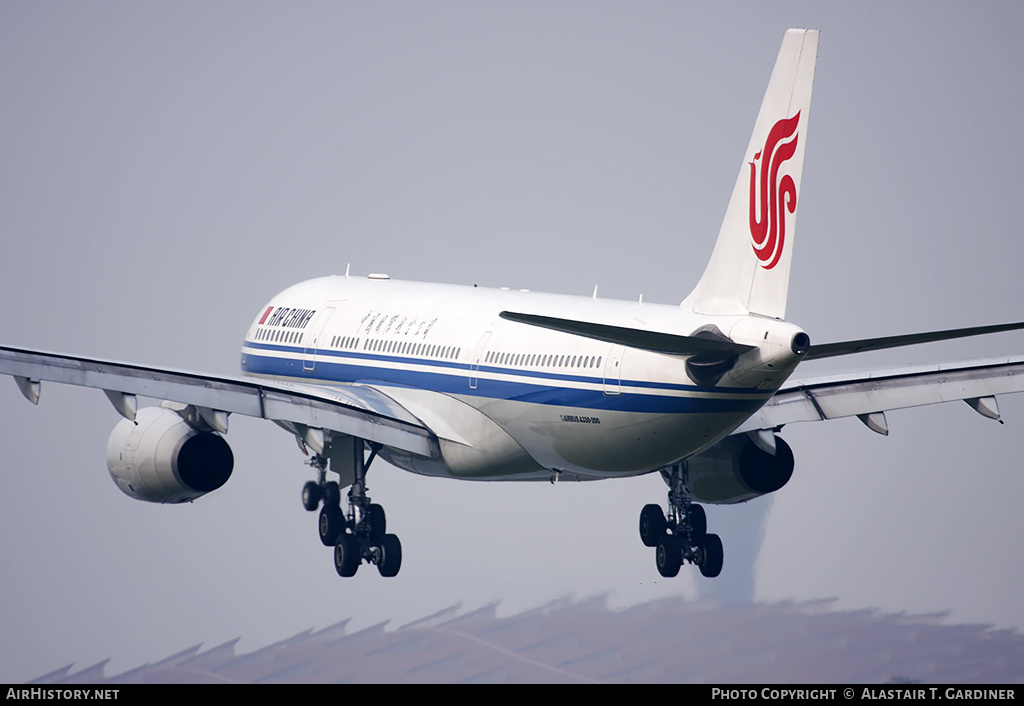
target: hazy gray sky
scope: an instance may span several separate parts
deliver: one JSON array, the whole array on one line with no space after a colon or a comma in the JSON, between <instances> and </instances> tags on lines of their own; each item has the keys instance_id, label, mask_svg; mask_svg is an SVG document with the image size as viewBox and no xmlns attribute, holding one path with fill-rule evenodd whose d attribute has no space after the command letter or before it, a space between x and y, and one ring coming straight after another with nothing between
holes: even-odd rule
<instances>
[{"instance_id":1,"label":"hazy gray sky","mask_svg":"<svg viewBox=\"0 0 1024 706\"><path fill-rule=\"evenodd\" d=\"M292 282L329 273L384 271L393 277L565 292L675 303L695 284L710 253L784 30L795 25L822 29L787 315L820 342L1022 319L1020 208L1023 164L1020 3L860 3L851 8L819 3L540 2L272 3L0 2L0 196L2 343L224 374L236 373L241 336L261 304ZM497 599L507 613L561 596L612 592L612 606L695 591L694 570L664 581L635 530L641 505L666 499L658 477L589 484L477 484L421 478L379 464L370 472L370 495L385 506L406 555L400 577L383 581L371 567L342 582L298 497L309 471L291 438L271 425L233 417L230 435L236 474L222 490L182 508L133 502L116 490L105 469L105 440L119 417L100 392L45 385L38 409L0 380L5 488L0 507L3 552L0 681L21 681L75 660L80 668L109 656L108 675L203 641L208 647L242 634L242 651L351 616L354 629L390 618L400 623L462 600L468 608ZM890 438L876 436L855 420L789 427L782 432L798 458L795 478L773 500L756 574L760 601L839 596L838 607L951 613L950 619L1024 628L1018 502L1024 491L1018 448L1024 428L1024 398L1000 398L1005 426L983 419L962 403L889 414ZM1007 335L824 362L797 375L1024 352L1024 334ZM727 547L722 587L732 579L730 531L758 509L738 506L708 512Z\"/></svg>"}]
</instances>

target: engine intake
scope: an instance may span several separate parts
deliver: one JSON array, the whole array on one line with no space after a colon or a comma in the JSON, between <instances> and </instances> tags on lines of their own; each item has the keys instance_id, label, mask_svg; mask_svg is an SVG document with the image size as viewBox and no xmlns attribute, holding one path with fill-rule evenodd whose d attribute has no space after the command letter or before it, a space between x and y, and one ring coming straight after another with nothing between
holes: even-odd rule
<instances>
[{"instance_id":1,"label":"engine intake","mask_svg":"<svg viewBox=\"0 0 1024 706\"><path fill-rule=\"evenodd\" d=\"M178 503L191 501L221 487L230 477L233 467L233 454L225 439L215 432L202 432L190 427L174 410L158 407L149 407L138 410L135 423L125 419L116 425L107 442L107 464L111 477L121 491L135 499L160 503Z\"/></svg>"}]
</instances>

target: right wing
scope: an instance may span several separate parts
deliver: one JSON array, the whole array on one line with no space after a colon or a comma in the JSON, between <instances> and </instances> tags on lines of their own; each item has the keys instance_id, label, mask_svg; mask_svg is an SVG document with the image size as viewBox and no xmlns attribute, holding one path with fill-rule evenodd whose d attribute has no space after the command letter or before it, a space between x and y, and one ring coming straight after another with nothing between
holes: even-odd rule
<instances>
[{"instance_id":1,"label":"right wing","mask_svg":"<svg viewBox=\"0 0 1024 706\"><path fill-rule=\"evenodd\" d=\"M223 377L45 352L0 346L0 373L13 376L24 396L34 403L38 402L42 380L102 389L123 417L135 419L136 395L194 405L210 426L222 432L227 429L227 415L233 413L265 419L308 430L325 429L367 440L422 456L431 456L435 435L402 406L374 389L357 385L324 387L253 378Z\"/></svg>"},{"instance_id":2,"label":"right wing","mask_svg":"<svg viewBox=\"0 0 1024 706\"><path fill-rule=\"evenodd\" d=\"M999 417L994 395L1024 391L1024 357L979 360L876 372L834 376L791 382L782 388L733 433L776 429L786 424L805 421L820 421L856 415L873 430L883 434L887 431L883 415L885 411L959 400L964 400L980 413L994 419Z\"/></svg>"}]
</instances>

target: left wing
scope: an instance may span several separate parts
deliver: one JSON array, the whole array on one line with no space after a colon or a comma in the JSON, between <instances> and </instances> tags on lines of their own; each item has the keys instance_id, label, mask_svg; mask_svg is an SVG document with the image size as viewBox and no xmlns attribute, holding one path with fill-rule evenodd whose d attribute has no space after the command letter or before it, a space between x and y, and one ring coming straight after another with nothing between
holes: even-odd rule
<instances>
[{"instance_id":1,"label":"left wing","mask_svg":"<svg viewBox=\"0 0 1024 706\"><path fill-rule=\"evenodd\" d=\"M33 403L38 403L42 380L102 389L120 414L134 421L137 404L135 395L194 405L207 423L217 431L227 432L227 414L235 413L294 425L313 430L325 429L357 437L423 456L430 456L434 437L430 429L395 401L371 388L360 386L323 387L252 378L223 377L45 352L0 346L0 374L12 375L23 395ZM307 442L317 443L312 437Z\"/></svg>"},{"instance_id":2,"label":"left wing","mask_svg":"<svg viewBox=\"0 0 1024 706\"><path fill-rule=\"evenodd\" d=\"M792 382L783 387L733 433L775 429L787 424L805 421L819 421L857 415L872 431L887 434L884 412L890 410L963 400L982 415L999 420L999 414L994 395L1024 391L1024 357L980 360L923 367L910 367L889 371L833 376Z\"/></svg>"}]
</instances>

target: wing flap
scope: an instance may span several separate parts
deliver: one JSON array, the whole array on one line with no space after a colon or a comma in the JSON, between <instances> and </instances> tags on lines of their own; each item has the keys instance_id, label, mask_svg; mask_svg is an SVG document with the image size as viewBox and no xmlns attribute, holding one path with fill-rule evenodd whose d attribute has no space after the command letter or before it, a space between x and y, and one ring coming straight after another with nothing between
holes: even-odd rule
<instances>
[{"instance_id":1,"label":"wing flap","mask_svg":"<svg viewBox=\"0 0 1024 706\"><path fill-rule=\"evenodd\" d=\"M791 383L777 393L754 415L735 431L740 432L775 428L787 424L805 421L819 421L953 401L989 397L1000 394L1024 391L1024 358L1008 358L902 369L865 375L836 376Z\"/></svg>"},{"instance_id":2,"label":"wing flap","mask_svg":"<svg viewBox=\"0 0 1024 706\"><path fill-rule=\"evenodd\" d=\"M348 434L423 456L432 454L433 433L406 410L375 390L359 386L332 388L255 379L223 377L174 370L140 366L127 363L6 347L0 347L0 373L32 382L47 381L81 386L189 404L223 412L292 423Z\"/></svg>"}]
</instances>

